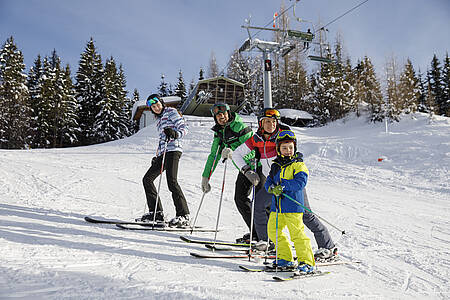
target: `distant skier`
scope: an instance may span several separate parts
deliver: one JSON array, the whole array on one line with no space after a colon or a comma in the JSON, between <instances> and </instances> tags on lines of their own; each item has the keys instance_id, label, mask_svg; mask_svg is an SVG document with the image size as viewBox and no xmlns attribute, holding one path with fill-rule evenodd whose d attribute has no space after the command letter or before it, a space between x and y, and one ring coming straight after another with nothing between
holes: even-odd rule
<instances>
[{"instance_id":1,"label":"distant skier","mask_svg":"<svg viewBox=\"0 0 450 300\"><path fill-rule=\"evenodd\" d=\"M309 42L307 39L305 42L304 40L303 49L308 49L309 47ZM312 34L310 29L308 27L307 34L310 35Z\"/></svg>"},{"instance_id":2,"label":"distant skier","mask_svg":"<svg viewBox=\"0 0 450 300\"><path fill-rule=\"evenodd\" d=\"M162 205L160 199L157 199L157 191L153 182L160 175L163 157L165 152L164 170L166 170L166 175L168 187L171 193L176 210L176 216L169 221L169 226L185 227L190 225L189 211L187 203L181 188L177 182L178 166L180 158L182 154L182 144L181 140L188 132L188 128L183 118L175 108L167 107L164 102L158 94L152 94L147 99L147 104L157 119L157 128L159 132L159 144L157 154L152 160L151 166L148 170L143 178L143 183L149 209L149 213L144 214L138 221L150 222L154 220L154 214L156 202L157 202L156 221L165 221Z\"/></svg>"},{"instance_id":3,"label":"distant skier","mask_svg":"<svg viewBox=\"0 0 450 300\"><path fill-rule=\"evenodd\" d=\"M311 244L310 240L304 231L303 216L304 208L300 205L304 205L303 190L307 183L308 175L308 170L302 159L302 155L297 152L295 132L289 130L279 131L276 140L276 145L277 157L273 161L269 175L265 183L265 188L269 193L273 194L270 215L267 227L269 236L272 241L277 241L278 248L277 255L276 266L283 268L296 268L299 273L310 273L314 271L315 259L311 248ZM286 234L282 230L287 227L289 231L289 235L294 244L299 265L297 267L293 258L291 246Z\"/></svg>"}]
</instances>

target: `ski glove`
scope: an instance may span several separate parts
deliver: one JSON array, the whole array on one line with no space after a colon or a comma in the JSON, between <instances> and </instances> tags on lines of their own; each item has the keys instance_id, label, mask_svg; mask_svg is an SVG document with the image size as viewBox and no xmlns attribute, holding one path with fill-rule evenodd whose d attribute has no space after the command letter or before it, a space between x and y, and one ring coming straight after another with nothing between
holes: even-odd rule
<instances>
[{"instance_id":1,"label":"ski glove","mask_svg":"<svg viewBox=\"0 0 450 300\"><path fill-rule=\"evenodd\" d=\"M176 139L178 137L177 132L173 129L169 127L165 127L163 131L164 131L165 134L167 139L169 140L172 139Z\"/></svg>"},{"instance_id":2,"label":"ski glove","mask_svg":"<svg viewBox=\"0 0 450 300\"><path fill-rule=\"evenodd\" d=\"M228 148L224 148L222 151L221 156L223 160L228 159L232 160L232 153L233 153L232 149Z\"/></svg>"},{"instance_id":3,"label":"ski glove","mask_svg":"<svg viewBox=\"0 0 450 300\"><path fill-rule=\"evenodd\" d=\"M206 177L202 177L202 180L201 185L203 193L208 193L211 189L211 187L209 183L209 179Z\"/></svg>"},{"instance_id":4,"label":"ski glove","mask_svg":"<svg viewBox=\"0 0 450 300\"><path fill-rule=\"evenodd\" d=\"M255 172L252 170L251 170L250 166L247 165L243 167L242 170L243 173L246 177L251 183L252 185L257 186L260 180L259 175Z\"/></svg>"},{"instance_id":5,"label":"ski glove","mask_svg":"<svg viewBox=\"0 0 450 300\"><path fill-rule=\"evenodd\" d=\"M283 186L279 185L275 185L277 186L270 186L268 190L268 192L278 197L279 196L283 193Z\"/></svg>"}]
</instances>

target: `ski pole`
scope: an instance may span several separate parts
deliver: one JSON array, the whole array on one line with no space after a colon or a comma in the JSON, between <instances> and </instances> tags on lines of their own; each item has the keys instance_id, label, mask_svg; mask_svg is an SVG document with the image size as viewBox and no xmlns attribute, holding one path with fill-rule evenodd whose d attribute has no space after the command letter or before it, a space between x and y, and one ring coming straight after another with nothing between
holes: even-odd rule
<instances>
[{"instance_id":1,"label":"ski pole","mask_svg":"<svg viewBox=\"0 0 450 300\"><path fill-rule=\"evenodd\" d=\"M160 190L162 179L162 175L164 168L167 146L168 141L169 140L165 139L164 146L164 150L163 155L160 172L160 177L158 187L157 194L155 202L154 214L153 219L152 230L154 230L154 228L156 221L156 215L159 197Z\"/></svg>"},{"instance_id":2,"label":"ski pole","mask_svg":"<svg viewBox=\"0 0 450 300\"><path fill-rule=\"evenodd\" d=\"M206 194L206 192L203 192L203 194L197 211L192 225L191 228L190 234L192 235L198 216L199 212L203 202L204 198ZM220 147L218 147L217 150L213 163L211 167L211 169L208 178L208 183L212 174L212 171L216 162L216 161Z\"/></svg>"},{"instance_id":3,"label":"ski pole","mask_svg":"<svg viewBox=\"0 0 450 300\"><path fill-rule=\"evenodd\" d=\"M276 196L276 251L275 266L276 264L275 270L277 274L278 271L278 221L279 213L278 206L279 196Z\"/></svg>"},{"instance_id":4,"label":"ski pole","mask_svg":"<svg viewBox=\"0 0 450 300\"><path fill-rule=\"evenodd\" d=\"M222 188L219 204L217 219L216 224L214 239L213 248L214 251L215 247L217 236L218 227L219 223L221 208L223 198L225 183L226 174L227 164L227 160L225 160L224 173L223 177Z\"/></svg>"},{"instance_id":5,"label":"ski pole","mask_svg":"<svg viewBox=\"0 0 450 300\"><path fill-rule=\"evenodd\" d=\"M249 252L248 256L250 261L252 253L252 243L253 239L254 215L254 211L256 196L255 198L256 189L254 185L253 184L252 191L252 199L251 216L251 220L250 233Z\"/></svg>"},{"instance_id":6,"label":"ski pole","mask_svg":"<svg viewBox=\"0 0 450 300\"><path fill-rule=\"evenodd\" d=\"M321 217L308 208L297 201L288 195L284 193L282 195L286 197L290 200L299 205L309 212L313 214L337 230L341 232L342 236L343 235L345 234L345 230L342 230L337 227L325 219Z\"/></svg>"}]
</instances>

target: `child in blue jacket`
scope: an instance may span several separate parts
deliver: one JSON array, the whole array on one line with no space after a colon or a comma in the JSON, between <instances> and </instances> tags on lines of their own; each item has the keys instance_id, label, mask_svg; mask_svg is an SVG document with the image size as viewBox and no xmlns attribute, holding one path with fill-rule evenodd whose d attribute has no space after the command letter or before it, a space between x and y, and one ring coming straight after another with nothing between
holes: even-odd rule
<instances>
[{"instance_id":1,"label":"child in blue jacket","mask_svg":"<svg viewBox=\"0 0 450 300\"><path fill-rule=\"evenodd\" d=\"M277 267L284 268L295 268L291 246L289 241L283 229L287 227L295 247L299 263L297 267L298 272L303 273L310 273L314 271L315 262L310 240L304 232L303 216L304 208L297 203L304 205L303 190L306 185L308 176L308 170L302 159L302 154L296 152L296 140L295 133L289 130L284 130L279 133L276 140L277 157L272 163L270 172L265 184L265 188L269 193L273 194L270 215L267 227L269 238L276 243L278 248L277 255Z\"/></svg>"}]
</instances>

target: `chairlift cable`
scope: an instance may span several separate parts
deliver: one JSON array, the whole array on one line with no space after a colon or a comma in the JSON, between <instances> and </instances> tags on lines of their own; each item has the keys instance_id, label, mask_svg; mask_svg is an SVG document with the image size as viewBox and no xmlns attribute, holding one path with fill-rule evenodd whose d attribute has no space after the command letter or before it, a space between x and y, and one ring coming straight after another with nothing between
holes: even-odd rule
<instances>
[{"instance_id":1,"label":"chairlift cable","mask_svg":"<svg viewBox=\"0 0 450 300\"><path fill-rule=\"evenodd\" d=\"M347 14L356 9L364 4L370 0L365 0L354 7L347 11L343 14L339 16L333 20L331 21L327 24L321 27L321 28L314 32L315 34L318 31L323 29L333 23L339 19L343 17Z\"/></svg>"}]
</instances>

